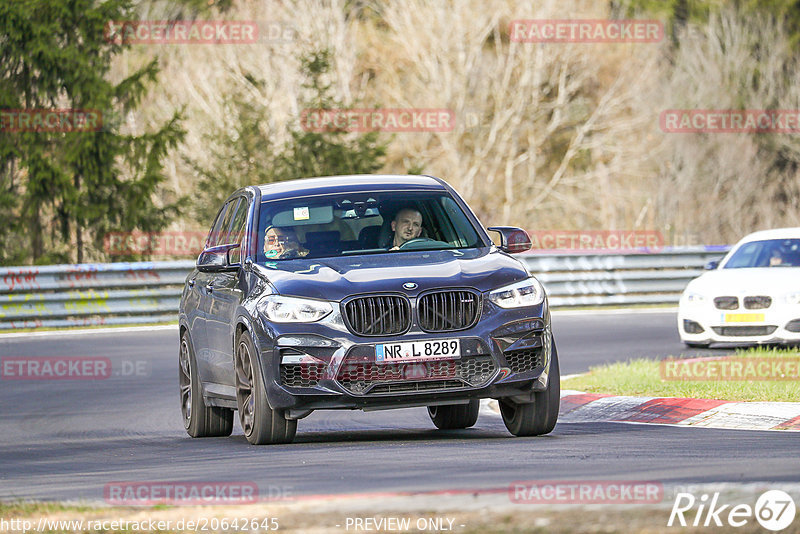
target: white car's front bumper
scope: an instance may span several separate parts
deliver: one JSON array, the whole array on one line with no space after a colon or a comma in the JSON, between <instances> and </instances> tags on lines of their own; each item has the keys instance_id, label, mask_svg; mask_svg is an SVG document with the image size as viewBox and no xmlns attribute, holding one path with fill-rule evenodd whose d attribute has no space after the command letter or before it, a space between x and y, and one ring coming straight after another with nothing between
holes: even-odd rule
<instances>
[{"instance_id":1,"label":"white car's front bumper","mask_svg":"<svg viewBox=\"0 0 800 534\"><path fill-rule=\"evenodd\" d=\"M717 342L746 343L781 343L800 342L800 306L786 304L774 299L768 308L760 309L746 309L741 306L731 310L716 309L713 296L700 303L687 303L683 297L679 306L678 321L678 331L683 342L693 344L705 344Z\"/></svg>"}]
</instances>

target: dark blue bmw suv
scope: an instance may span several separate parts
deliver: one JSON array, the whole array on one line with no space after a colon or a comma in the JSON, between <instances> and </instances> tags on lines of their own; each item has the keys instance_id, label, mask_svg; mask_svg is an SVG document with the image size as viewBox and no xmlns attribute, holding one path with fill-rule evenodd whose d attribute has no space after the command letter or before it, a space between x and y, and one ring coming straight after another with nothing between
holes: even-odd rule
<instances>
[{"instance_id":1,"label":"dark blue bmw suv","mask_svg":"<svg viewBox=\"0 0 800 534\"><path fill-rule=\"evenodd\" d=\"M294 438L298 420L319 409L384 409L426 406L433 424L440 429L467 428L477 423L480 398L497 398L506 428L516 436L543 435L553 430L559 412L560 383L557 353L551 330L548 303L543 287L512 254L530 249L529 235L515 227L494 227L496 245L458 194L444 181L435 177L367 175L314 178L242 188L229 197L217 215L195 269L188 275L181 300L179 371L181 407L186 432L195 437L231 435L235 409L246 437L251 444L289 443Z\"/></svg>"}]
</instances>

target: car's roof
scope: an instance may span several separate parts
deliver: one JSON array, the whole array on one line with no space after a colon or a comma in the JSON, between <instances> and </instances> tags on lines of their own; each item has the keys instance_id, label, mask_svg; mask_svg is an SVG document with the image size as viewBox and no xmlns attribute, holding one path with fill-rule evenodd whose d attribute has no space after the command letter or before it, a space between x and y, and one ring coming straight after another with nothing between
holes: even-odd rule
<instances>
[{"instance_id":1,"label":"car's roof","mask_svg":"<svg viewBox=\"0 0 800 534\"><path fill-rule=\"evenodd\" d=\"M256 186L261 190L262 200L272 200L303 196L311 196L338 193L355 192L421 190L440 191L447 189L442 181L434 177L422 175L346 175L343 176L318 177L279 182Z\"/></svg>"},{"instance_id":2,"label":"car's roof","mask_svg":"<svg viewBox=\"0 0 800 534\"><path fill-rule=\"evenodd\" d=\"M790 228L782 228L759 231L750 234L741 239L740 243L765 240L776 239L800 238L800 227L794 227Z\"/></svg>"}]
</instances>

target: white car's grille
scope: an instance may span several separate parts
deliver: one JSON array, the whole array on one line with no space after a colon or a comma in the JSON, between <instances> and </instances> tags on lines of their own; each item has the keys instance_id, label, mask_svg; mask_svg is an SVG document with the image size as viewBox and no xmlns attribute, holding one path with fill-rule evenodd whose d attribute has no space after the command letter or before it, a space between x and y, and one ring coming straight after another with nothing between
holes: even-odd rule
<instances>
[{"instance_id":1,"label":"white car's grille","mask_svg":"<svg viewBox=\"0 0 800 534\"><path fill-rule=\"evenodd\" d=\"M721 297L717 297L714 299L714 303L717 309L728 310L733 310L738 309L739 305L738 298L734 296L723 296Z\"/></svg>"},{"instance_id":2,"label":"white car's grille","mask_svg":"<svg viewBox=\"0 0 800 534\"><path fill-rule=\"evenodd\" d=\"M770 307L772 303L771 297L767 296L748 296L744 298L744 307L747 309L765 309Z\"/></svg>"},{"instance_id":3,"label":"white car's grille","mask_svg":"<svg viewBox=\"0 0 800 534\"><path fill-rule=\"evenodd\" d=\"M766 325L764 326L735 326L713 327L712 328L717 335L734 337L745 336L763 336L772 334L777 328L778 326Z\"/></svg>"}]
</instances>

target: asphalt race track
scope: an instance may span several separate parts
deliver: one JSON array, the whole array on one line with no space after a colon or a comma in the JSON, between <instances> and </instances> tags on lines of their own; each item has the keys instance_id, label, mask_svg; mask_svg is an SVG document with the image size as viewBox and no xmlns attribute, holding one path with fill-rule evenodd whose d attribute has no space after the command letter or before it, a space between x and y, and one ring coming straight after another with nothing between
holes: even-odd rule
<instances>
[{"instance_id":1,"label":"asphalt race track","mask_svg":"<svg viewBox=\"0 0 800 534\"><path fill-rule=\"evenodd\" d=\"M551 435L538 438L511 438L498 415L482 414L475 428L462 431L436 431L423 408L376 412L317 412L299 422L295 444L259 447L249 446L236 423L233 437L193 440L183 431L178 404L177 367L177 328L123 333L101 333L0 338L0 356L104 356L112 361L113 376L102 380L0 380L0 500L26 499L103 501L103 488L110 483L144 481L254 481L263 495L273 491L296 495L438 490L456 488L506 488L512 481L552 479L602 479L658 481L666 485L719 482L797 482L800 478L796 433L736 431L615 423L559 423ZM558 315L553 319L563 374L583 372L592 364L643 356L655 358L683 353L675 328L675 314L668 312L628 314ZM716 355L723 351L691 351Z\"/></svg>"}]
</instances>

